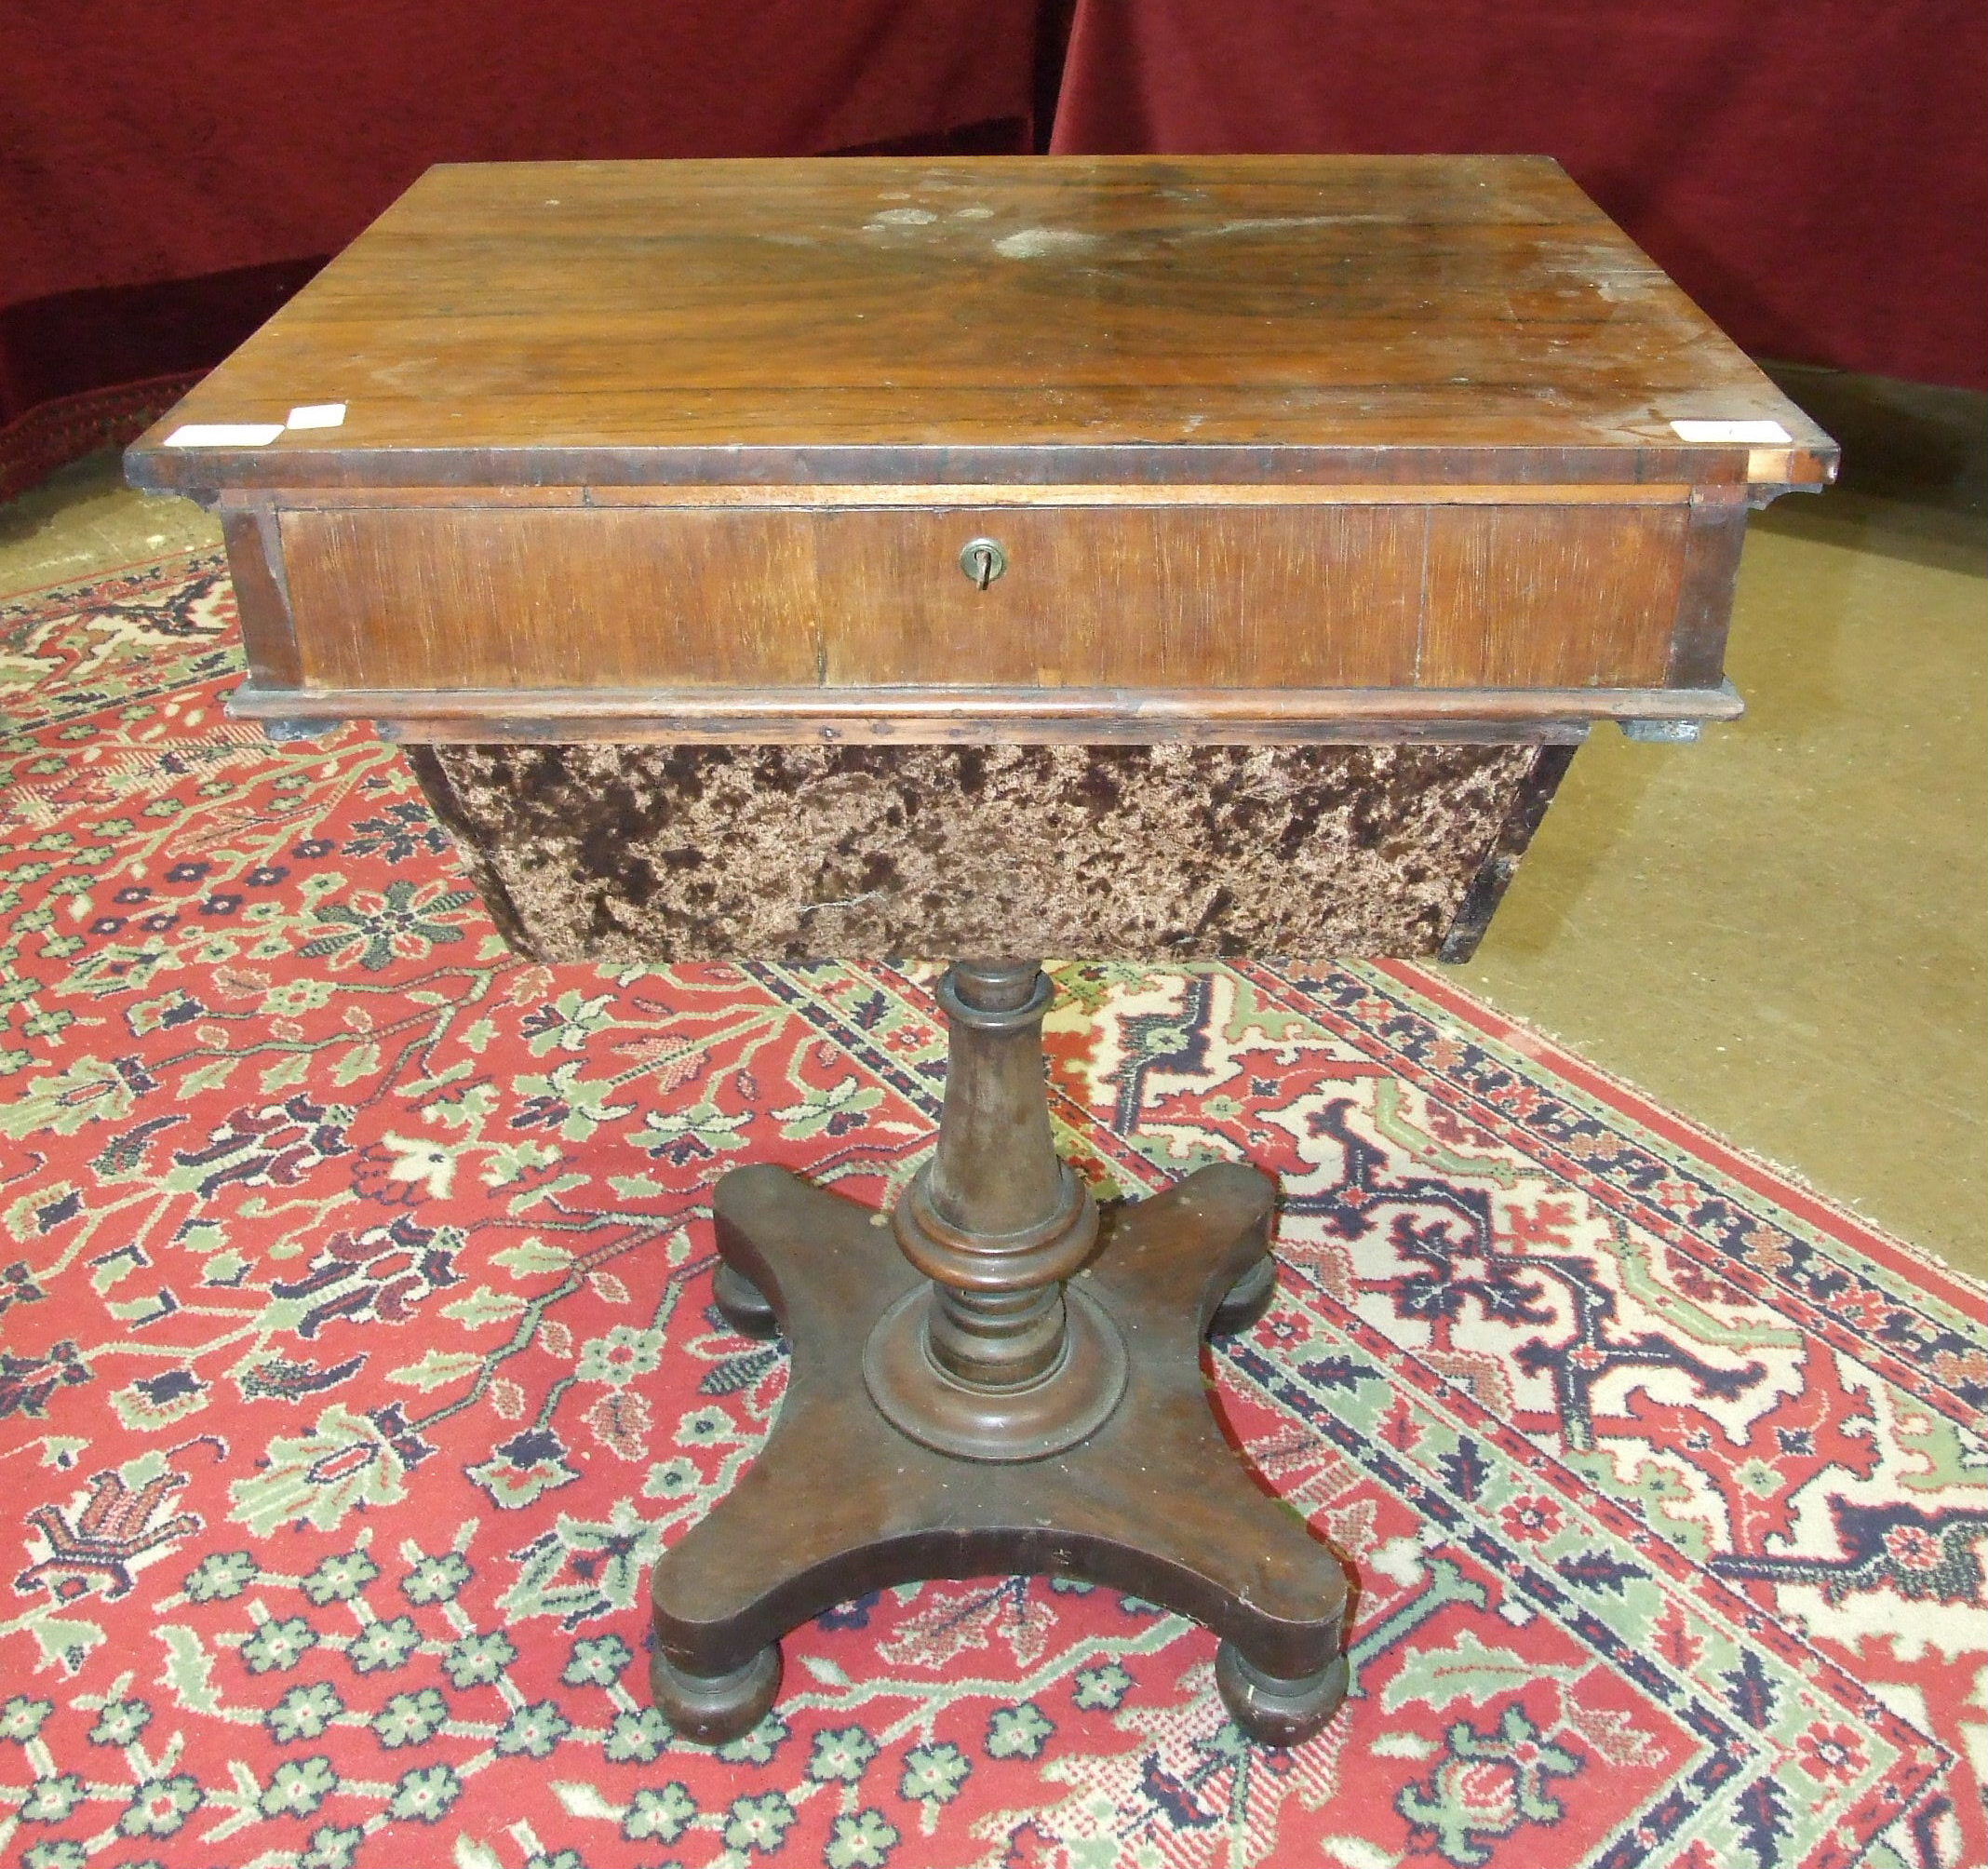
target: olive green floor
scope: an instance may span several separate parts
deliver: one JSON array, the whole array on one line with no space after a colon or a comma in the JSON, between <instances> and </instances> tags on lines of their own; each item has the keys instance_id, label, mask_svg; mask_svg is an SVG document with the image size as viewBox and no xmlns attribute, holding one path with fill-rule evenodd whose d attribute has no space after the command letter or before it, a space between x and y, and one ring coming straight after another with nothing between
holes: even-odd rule
<instances>
[{"instance_id":1,"label":"olive green floor","mask_svg":"<svg viewBox=\"0 0 1988 1869\"><path fill-rule=\"evenodd\" d=\"M1987 1276L1988 835L1988 537L1967 466L1915 479L1913 464L1934 458L1905 407L1903 472L1866 475L1867 490L1788 500L1755 519L1745 558L1729 668L1751 705L1747 719L1690 746L1633 746L1605 727L1580 754L1481 953L1460 982L1729 1138L1777 1162L1902 1237ZM125 492L109 455L80 464L0 511L0 591L12 592L217 540L208 518L187 503Z\"/></svg>"}]
</instances>

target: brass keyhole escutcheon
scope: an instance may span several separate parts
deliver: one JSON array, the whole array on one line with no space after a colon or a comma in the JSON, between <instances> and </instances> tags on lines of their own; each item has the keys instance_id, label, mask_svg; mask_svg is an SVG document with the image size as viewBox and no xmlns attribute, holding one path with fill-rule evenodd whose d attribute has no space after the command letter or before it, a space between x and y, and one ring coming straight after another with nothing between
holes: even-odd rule
<instances>
[{"instance_id":1,"label":"brass keyhole escutcheon","mask_svg":"<svg viewBox=\"0 0 1988 1869\"><path fill-rule=\"evenodd\" d=\"M980 537L971 541L960 550L960 562L962 571L983 591L994 581L1001 577L1007 569L1007 556L1002 546L991 538Z\"/></svg>"}]
</instances>

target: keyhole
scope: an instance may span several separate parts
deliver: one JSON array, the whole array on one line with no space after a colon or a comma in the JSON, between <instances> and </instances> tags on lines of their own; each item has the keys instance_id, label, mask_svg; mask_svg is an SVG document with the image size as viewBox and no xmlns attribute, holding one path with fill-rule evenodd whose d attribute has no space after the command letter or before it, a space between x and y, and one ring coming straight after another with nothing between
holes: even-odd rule
<instances>
[{"instance_id":1,"label":"keyhole","mask_svg":"<svg viewBox=\"0 0 1988 1869\"><path fill-rule=\"evenodd\" d=\"M1007 567L1007 558L1003 548L993 539L982 537L971 541L962 548L960 558L961 569L979 589L986 590L993 581L1003 574Z\"/></svg>"}]
</instances>

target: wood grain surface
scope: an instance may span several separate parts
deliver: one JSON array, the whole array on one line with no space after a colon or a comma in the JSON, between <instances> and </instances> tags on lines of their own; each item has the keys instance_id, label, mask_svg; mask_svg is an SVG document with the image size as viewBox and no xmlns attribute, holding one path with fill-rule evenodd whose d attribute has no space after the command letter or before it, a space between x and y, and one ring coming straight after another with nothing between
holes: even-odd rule
<instances>
[{"instance_id":1,"label":"wood grain surface","mask_svg":"<svg viewBox=\"0 0 1988 1869\"><path fill-rule=\"evenodd\" d=\"M431 171L131 450L133 478L160 487L807 481L1361 480L1820 481L1834 449L1546 157L1294 156L444 165ZM185 422L282 422L292 405L333 401L348 408L342 428L289 431L266 449L166 449L163 437ZM1780 422L1792 443L1757 460L1741 445L1686 445L1668 425L1676 417Z\"/></svg>"},{"instance_id":2,"label":"wood grain surface","mask_svg":"<svg viewBox=\"0 0 1988 1869\"><path fill-rule=\"evenodd\" d=\"M1094 508L1057 503L1038 506L771 509L729 506L308 507L280 513L282 553L305 688L565 690L817 685L826 689L935 686L1147 689L1635 687L1665 680L1685 564L1687 504L1116 504ZM977 537L998 542L1008 568L984 589L961 570L961 551Z\"/></svg>"},{"instance_id":3,"label":"wood grain surface","mask_svg":"<svg viewBox=\"0 0 1988 1869\"><path fill-rule=\"evenodd\" d=\"M1570 507L1511 510L1477 507L1443 508L1428 515L1417 684L1433 687L1566 687L1657 685L1666 679L1681 581L1687 508Z\"/></svg>"}]
</instances>

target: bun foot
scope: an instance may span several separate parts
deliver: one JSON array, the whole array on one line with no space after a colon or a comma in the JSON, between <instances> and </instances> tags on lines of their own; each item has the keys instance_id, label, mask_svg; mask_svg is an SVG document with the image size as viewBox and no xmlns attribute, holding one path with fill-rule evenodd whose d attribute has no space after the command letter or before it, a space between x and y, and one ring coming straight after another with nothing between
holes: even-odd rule
<instances>
[{"instance_id":1,"label":"bun foot","mask_svg":"<svg viewBox=\"0 0 1988 1869\"><path fill-rule=\"evenodd\" d=\"M1207 1335L1219 1338L1236 1335L1253 1325L1268 1310L1276 1294L1277 1260L1267 1251L1226 1292L1211 1318Z\"/></svg>"},{"instance_id":2,"label":"bun foot","mask_svg":"<svg viewBox=\"0 0 1988 1869\"><path fill-rule=\"evenodd\" d=\"M718 1310L733 1331L749 1338L770 1339L779 1335L778 1322L772 1304L759 1288L729 1263L719 1263L715 1281L715 1299Z\"/></svg>"},{"instance_id":3,"label":"bun foot","mask_svg":"<svg viewBox=\"0 0 1988 1869\"><path fill-rule=\"evenodd\" d=\"M762 1720L777 1697L783 1672L779 1644L768 1644L738 1669L715 1676L692 1674L671 1661L659 1648L651 1653L650 1675L652 1697L680 1737L701 1744L718 1745L746 1735Z\"/></svg>"},{"instance_id":4,"label":"bun foot","mask_svg":"<svg viewBox=\"0 0 1988 1869\"><path fill-rule=\"evenodd\" d=\"M1216 1671L1217 1687L1233 1721L1247 1737L1260 1743L1283 1747L1297 1744L1318 1734L1337 1711L1348 1690L1350 1670L1343 1653L1314 1674L1288 1680L1265 1674L1247 1660L1231 1641L1223 1641L1218 1651Z\"/></svg>"}]
</instances>

